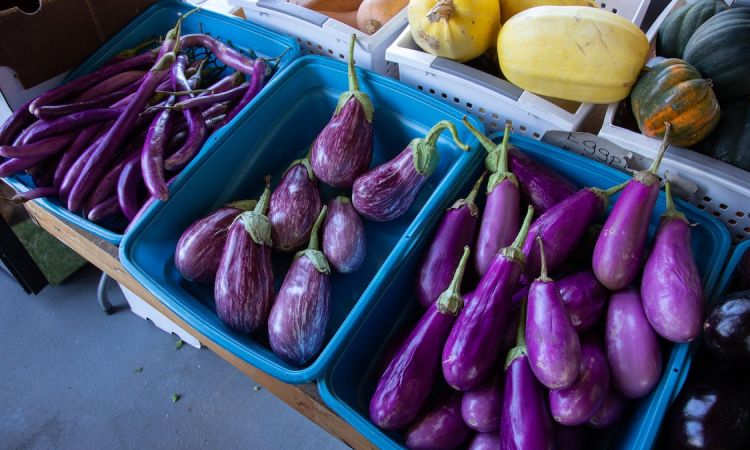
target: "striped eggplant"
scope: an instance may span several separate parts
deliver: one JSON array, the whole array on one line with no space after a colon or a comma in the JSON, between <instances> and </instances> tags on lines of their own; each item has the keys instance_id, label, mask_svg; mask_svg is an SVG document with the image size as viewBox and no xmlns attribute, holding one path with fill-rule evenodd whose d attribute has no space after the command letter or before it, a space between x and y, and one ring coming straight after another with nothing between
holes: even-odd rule
<instances>
[{"instance_id":1,"label":"striped eggplant","mask_svg":"<svg viewBox=\"0 0 750 450\"><path fill-rule=\"evenodd\" d=\"M469 148L459 140L455 125L451 121L444 120L439 122L428 131L424 138L414 138L405 149L394 158L370 170L355 179L352 188L352 202L356 210L364 217L372 221L383 222L394 220L401 216L408 210L425 181L437 168L439 157L437 142L442 131L448 129L458 147L467 152Z\"/></svg>"},{"instance_id":2,"label":"striped eggplant","mask_svg":"<svg viewBox=\"0 0 750 450\"><path fill-rule=\"evenodd\" d=\"M293 161L285 173L279 185L274 190L270 200L268 215L272 229L272 242L275 249L286 252L298 250L309 241L312 228L321 210L322 204L316 181L307 159Z\"/></svg>"},{"instance_id":3,"label":"striped eggplant","mask_svg":"<svg viewBox=\"0 0 750 450\"><path fill-rule=\"evenodd\" d=\"M340 196L328 202L328 214L324 223L322 243L323 251L331 266L339 273L351 273L360 269L366 254L366 239L364 225L361 219L353 207L349 198Z\"/></svg>"},{"instance_id":4,"label":"striped eggplant","mask_svg":"<svg viewBox=\"0 0 750 450\"><path fill-rule=\"evenodd\" d=\"M328 209L324 205L313 226L308 248L297 253L293 262L282 283L269 317L268 328L270 346L274 353L286 361L300 366L310 360L320 349L323 343L330 312L330 267L326 258L319 248L318 234Z\"/></svg>"},{"instance_id":5,"label":"striped eggplant","mask_svg":"<svg viewBox=\"0 0 750 450\"><path fill-rule=\"evenodd\" d=\"M573 326L578 333L588 330L595 325L601 316L608 298L608 292L598 281L590 270L585 270L560 279L556 283L563 303Z\"/></svg>"},{"instance_id":6,"label":"striped eggplant","mask_svg":"<svg viewBox=\"0 0 750 450\"><path fill-rule=\"evenodd\" d=\"M230 203L193 222L182 234L176 246L174 257L175 267L186 280L202 283L210 283L214 281L219 265L229 229L233 222L242 212L254 209L257 202L253 200L244 200Z\"/></svg>"},{"instance_id":7,"label":"striped eggplant","mask_svg":"<svg viewBox=\"0 0 750 450\"><path fill-rule=\"evenodd\" d=\"M473 245L479 211L475 203L476 196L486 174L482 174L466 198L456 201L444 214L429 247L422 260L418 275L416 291L419 303L426 308L435 302L439 296L449 285L462 254L463 247Z\"/></svg>"},{"instance_id":8,"label":"striped eggplant","mask_svg":"<svg viewBox=\"0 0 750 450\"><path fill-rule=\"evenodd\" d=\"M214 288L215 303L218 316L228 327L240 333L247 334L258 332L267 325L267 321L274 297L274 279L271 261L271 226L269 220L265 214L268 208L270 193L270 177L267 177L265 189L254 210L244 212L238 216L230 226L217 273Z\"/></svg>"},{"instance_id":9,"label":"striped eggplant","mask_svg":"<svg viewBox=\"0 0 750 450\"><path fill-rule=\"evenodd\" d=\"M313 172L318 179L335 188L350 188L357 177L367 170L372 158L373 144L373 117L374 111L370 97L360 90L354 63L354 48L356 36L352 35L349 50L348 70L349 90L341 94L333 117L316 138L311 147L310 161Z\"/></svg>"},{"instance_id":10,"label":"striped eggplant","mask_svg":"<svg viewBox=\"0 0 750 450\"><path fill-rule=\"evenodd\" d=\"M513 146L509 146L508 160L510 169L517 178L521 192L538 214L542 214L547 210L576 193L577 189L572 182L557 172L538 162Z\"/></svg>"},{"instance_id":11,"label":"striped eggplant","mask_svg":"<svg viewBox=\"0 0 750 450\"><path fill-rule=\"evenodd\" d=\"M635 172L632 179L626 185L606 220L595 246L592 263L593 270L600 283L610 290L614 291L625 288L637 277L643 264L646 241L651 214L660 190L660 179L657 172L668 146L671 128L670 124L666 122L665 133L661 147L649 170Z\"/></svg>"},{"instance_id":12,"label":"striped eggplant","mask_svg":"<svg viewBox=\"0 0 750 450\"><path fill-rule=\"evenodd\" d=\"M465 392L462 399L461 412L464 421L469 427L478 432L485 432L487 433L495 431L499 428L502 403L501 391L502 385L502 375L504 371L499 367L497 373L493 374L477 388Z\"/></svg>"},{"instance_id":13,"label":"striped eggplant","mask_svg":"<svg viewBox=\"0 0 750 450\"><path fill-rule=\"evenodd\" d=\"M626 402L624 398L611 386L607 393L602 405L596 413L588 420L588 426L599 429L609 428L620 420L625 410Z\"/></svg>"},{"instance_id":14,"label":"striped eggplant","mask_svg":"<svg viewBox=\"0 0 750 450\"><path fill-rule=\"evenodd\" d=\"M429 450L454 449L459 447L471 436L471 431L462 420L461 413L461 392L449 391L442 396L434 405L430 405L423 413L409 428L405 433L407 448L415 450Z\"/></svg>"},{"instance_id":15,"label":"striped eggplant","mask_svg":"<svg viewBox=\"0 0 750 450\"><path fill-rule=\"evenodd\" d=\"M496 450L500 448L500 437L499 432L495 431L488 433L477 433L473 439L469 442L468 450Z\"/></svg>"}]
</instances>

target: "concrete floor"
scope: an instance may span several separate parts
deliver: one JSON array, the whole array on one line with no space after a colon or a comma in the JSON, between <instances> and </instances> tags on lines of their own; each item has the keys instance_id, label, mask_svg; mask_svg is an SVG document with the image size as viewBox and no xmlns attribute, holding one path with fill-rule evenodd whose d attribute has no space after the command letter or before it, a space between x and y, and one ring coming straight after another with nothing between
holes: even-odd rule
<instances>
[{"instance_id":1,"label":"concrete floor","mask_svg":"<svg viewBox=\"0 0 750 450\"><path fill-rule=\"evenodd\" d=\"M175 350L176 337L169 335L124 309L109 317L104 314L95 299L99 272L87 266L62 286L48 287L38 296L27 296L4 271L0 271L0 406L0 449L87 449L100 448L221 449L341 449L348 448L266 391L257 389L253 381L206 349L198 350L187 345ZM122 294L114 288L111 297L113 302L124 303ZM180 399L173 403L172 394L179 394Z\"/></svg>"}]
</instances>

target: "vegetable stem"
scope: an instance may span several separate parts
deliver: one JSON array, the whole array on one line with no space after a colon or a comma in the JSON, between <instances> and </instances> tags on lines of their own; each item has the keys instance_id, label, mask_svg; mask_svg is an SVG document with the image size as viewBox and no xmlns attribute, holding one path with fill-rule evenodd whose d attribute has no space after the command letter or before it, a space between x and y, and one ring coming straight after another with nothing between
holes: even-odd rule
<instances>
[{"instance_id":1,"label":"vegetable stem","mask_svg":"<svg viewBox=\"0 0 750 450\"><path fill-rule=\"evenodd\" d=\"M271 193L270 188L271 176L269 175L264 178L265 182L265 188L262 194L255 207L254 212L263 215L265 215L268 209L270 201L270 195Z\"/></svg>"},{"instance_id":2,"label":"vegetable stem","mask_svg":"<svg viewBox=\"0 0 750 450\"><path fill-rule=\"evenodd\" d=\"M429 22L434 23L439 21L443 19L447 21L452 16L455 11L455 8L452 0L440 0L428 11L427 18Z\"/></svg>"},{"instance_id":3,"label":"vegetable stem","mask_svg":"<svg viewBox=\"0 0 750 450\"><path fill-rule=\"evenodd\" d=\"M508 165L507 156L508 152L507 148L512 126L511 122L506 122L504 133L502 141L500 145L500 152L499 157L498 168L497 172L504 174L508 172Z\"/></svg>"},{"instance_id":4,"label":"vegetable stem","mask_svg":"<svg viewBox=\"0 0 750 450\"><path fill-rule=\"evenodd\" d=\"M539 247L541 263L541 267L540 276L536 279L543 282L549 282L553 281L548 277L548 272L546 258L544 248L543 240L540 235L535 238Z\"/></svg>"},{"instance_id":5,"label":"vegetable stem","mask_svg":"<svg viewBox=\"0 0 750 450\"><path fill-rule=\"evenodd\" d=\"M465 199L465 203L475 203L476 197L481 186L481 185L485 178L488 172L485 170L480 176L475 183L472 188L472 189Z\"/></svg>"},{"instance_id":6,"label":"vegetable stem","mask_svg":"<svg viewBox=\"0 0 750 450\"><path fill-rule=\"evenodd\" d=\"M359 86L358 79L356 73L354 58L354 51L356 39L356 34L352 34L349 47L348 62L348 73L349 91L353 92L355 91L359 91Z\"/></svg>"},{"instance_id":7,"label":"vegetable stem","mask_svg":"<svg viewBox=\"0 0 750 450\"><path fill-rule=\"evenodd\" d=\"M442 314L449 314L456 316L463 306L464 302L460 294L460 290L466 266L470 253L470 247L464 246L463 253L449 286L439 297L436 303L437 310Z\"/></svg>"},{"instance_id":8,"label":"vegetable stem","mask_svg":"<svg viewBox=\"0 0 750 450\"><path fill-rule=\"evenodd\" d=\"M467 151L469 147L459 141L455 125L451 122L447 120L442 120L432 127L427 133L424 138L417 138L411 141L410 146L412 150L412 161L416 172L425 177L429 177L433 173L437 166L439 158L439 154L436 149L436 144L442 131L446 129L450 130L453 138L456 143L462 150Z\"/></svg>"},{"instance_id":9,"label":"vegetable stem","mask_svg":"<svg viewBox=\"0 0 750 450\"><path fill-rule=\"evenodd\" d=\"M423 139L428 145L434 148L436 145L441 133L447 128L450 132L454 141L459 148L464 151L468 151L470 147L460 141L455 125L451 122L447 120L441 120L429 130Z\"/></svg>"},{"instance_id":10,"label":"vegetable stem","mask_svg":"<svg viewBox=\"0 0 750 450\"><path fill-rule=\"evenodd\" d=\"M630 180L627 181L622 183L609 188L610 189L604 190L604 194L608 197L612 196L613 195L623 189L630 181Z\"/></svg>"},{"instance_id":11,"label":"vegetable stem","mask_svg":"<svg viewBox=\"0 0 750 450\"><path fill-rule=\"evenodd\" d=\"M530 227L534 212L533 206L529 205L527 211L524 221L516 237L511 246L516 249L520 249L527 237Z\"/></svg>"},{"instance_id":12,"label":"vegetable stem","mask_svg":"<svg viewBox=\"0 0 750 450\"><path fill-rule=\"evenodd\" d=\"M525 329L525 325L527 313L527 307L528 299L522 301L516 337L516 345L508 353L505 364L505 369L506 371L514 359L526 354Z\"/></svg>"},{"instance_id":13,"label":"vegetable stem","mask_svg":"<svg viewBox=\"0 0 750 450\"><path fill-rule=\"evenodd\" d=\"M324 205L321 210L312 228L310 241L307 249L314 250L319 250L319 230L322 224L327 212L327 207L328 206Z\"/></svg>"},{"instance_id":14,"label":"vegetable stem","mask_svg":"<svg viewBox=\"0 0 750 450\"><path fill-rule=\"evenodd\" d=\"M492 153L496 151L497 146L486 136L480 132L469 122L467 116L463 116L462 122L469 130L480 142L487 152Z\"/></svg>"},{"instance_id":15,"label":"vegetable stem","mask_svg":"<svg viewBox=\"0 0 750 450\"><path fill-rule=\"evenodd\" d=\"M654 160L648 171L656 175L659 167L668 147L671 133L671 125L669 122L665 122L665 131L660 148L655 159Z\"/></svg>"}]
</instances>

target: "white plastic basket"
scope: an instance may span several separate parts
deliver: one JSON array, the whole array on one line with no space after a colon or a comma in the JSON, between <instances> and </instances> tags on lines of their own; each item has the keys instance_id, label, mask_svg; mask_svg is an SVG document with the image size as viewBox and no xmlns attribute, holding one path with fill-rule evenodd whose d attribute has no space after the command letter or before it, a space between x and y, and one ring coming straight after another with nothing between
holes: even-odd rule
<instances>
[{"instance_id":1,"label":"white plastic basket","mask_svg":"<svg viewBox=\"0 0 750 450\"><path fill-rule=\"evenodd\" d=\"M502 131L506 120L512 120L515 131L540 140L548 130L575 131L591 109L593 105L562 101L553 102L542 97L523 90L507 81L454 61L432 55L421 50L413 40L408 26L386 51L386 60L397 64L401 81L431 95L460 106L483 121L488 132ZM639 26L645 15L651 0L595 0L599 6L624 17Z\"/></svg>"},{"instance_id":2,"label":"white plastic basket","mask_svg":"<svg viewBox=\"0 0 750 450\"><path fill-rule=\"evenodd\" d=\"M297 40L304 53L321 55L346 60L352 33L358 35L354 53L354 58L358 66L395 78L399 75L397 66L385 60L385 52L407 23L407 13L406 8L384 24L382 28L373 34L369 35L320 13L280 0L229 0L229 3L242 7L247 20L278 32L290 35Z\"/></svg>"},{"instance_id":3,"label":"white plastic basket","mask_svg":"<svg viewBox=\"0 0 750 450\"><path fill-rule=\"evenodd\" d=\"M667 171L693 183L697 186L697 190L689 200L699 208L708 211L727 225L735 242L750 239L750 173L721 161L688 149L670 146L663 160L660 171ZM647 137L640 133L621 126L618 116L619 104L613 104L608 107L599 136L634 153L638 159L648 162L654 158L660 146L660 140ZM685 4L685 0L673 0L657 19L647 33L649 40L654 43L659 27L670 13Z\"/></svg>"}]
</instances>

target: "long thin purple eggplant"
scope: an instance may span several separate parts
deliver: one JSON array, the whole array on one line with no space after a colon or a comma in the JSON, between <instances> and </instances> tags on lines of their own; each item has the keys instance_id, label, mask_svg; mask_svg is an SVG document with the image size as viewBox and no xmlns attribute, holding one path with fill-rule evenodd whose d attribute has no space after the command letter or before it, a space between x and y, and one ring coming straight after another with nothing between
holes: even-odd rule
<instances>
[{"instance_id":1,"label":"long thin purple eggplant","mask_svg":"<svg viewBox=\"0 0 750 450\"><path fill-rule=\"evenodd\" d=\"M495 431L499 428L502 404L502 376L504 372L500 366L496 373L491 376L477 388L465 392L462 399L461 412L464 421L469 427L478 432L491 432Z\"/></svg>"},{"instance_id":2,"label":"long thin purple eggplant","mask_svg":"<svg viewBox=\"0 0 750 450\"><path fill-rule=\"evenodd\" d=\"M462 420L461 413L461 400L462 394L457 392L447 392L444 397L439 400L422 414L405 432L406 444L409 449L420 450L445 450L458 448L471 436L471 431Z\"/></svg>"},{"instance_id":3,"label":"long thin purple eggplant","mask_svg":"<svg viewBox=\"0 0 750 450\"><path fill-rule=\"evenodd\" d=\"M380 222L395 220L408 210L425 181L429 178L437 167L439 158L437 143L441 133L446 129L450 131L457 146L466 152L470 148L459 140L455 125L451 121L443 120L434 125L423 138L414 138L405 149L394 158L370 170L355 179L352 189L352 202L356 210L367 219Z\"/></svg>"},{"instance_id":4,"label":"long thin purple eggplant","mask_svg":"<svg viewBox=\"0 0 750 450\"><path fill-rule=\"evenodd\" d=\"M514 174L508 170L508 142L511 131L511 123L506 123L505 130L502 141L499 145L495 145L491 140L474 128L465 117L463 123L479 140L488 153L484 164L491 173L488 182L486 194L486 201L476 244L475 265L479 275L483 275L491 263L496 253L513 242L520 225L520 193L518 181Z\"/></svg>"},{"instance_id":5,"label":"long thin purple eggplant","mask_svg":"<svg viewBox=\"0 0 750 450\"><path fill-rule=\"evenodd\" d=\"M134 140L110 167L110 168L100 180L87 202L87 209L91 208L95 205L99 204L109 197L116 197L116 189L121 173L128 164L134 159L140 158L140 150L145 137L141 135L134 139Z\"/></svg>"},{"instance_id":6,"label":"long thin purple eggplant","mask_svg":"<svg viewBox=\"0 0 750 450\"><path fill-rule=\"evenodd\" d=\"M135 92L138 87L138 83L134 83L107 94L106 94L91 100L64 104L43 106L38 108L37 113L40 119L45 120L51 120L74 113L80 112L95 108L109 107L129 95Z\"/></svg>"},{"instance_id":7,"label":"long thin purple eggplant","mask_svg":"<svg viewBox=\"0 0 750 450\"><path fill-rule=\"evenodd\" d=\"M622 417L624 413L626 405L625 399L611 386L602 405L596 413L591 418L588 422L588 425L594 428L601 429L610 427L619 421Z\"/></svg>"},{"instance_id":8,"label":"long thin purple eggplant","mask_svg":"<svg viewBox=\"0 0 750 450\"><path fill-rule=\"evenodd\" d=\"M43 186L25 191L27 192L18 193L13 196L9 200L16 204L21 204L35 199L49 197L55 197L58 195L58 191L56 188L47 186Z\"/></svg>"},{"instance_id":9,"label":"long thin purple eggplant","mask_svg":"<svg viewBox=\"0 0 750 450\"><path fill-rule=\"evenodd\" d=\"M244 82L235 87L219 93L209 94L202 96L198 96L182 100L171 107L173 110L182 111L192 109L198 109L204 107L208 107L217 103L218 103L240 99L247 91L250 85L250 82Z\"/></svg>"},{"instance_id":10,"label":"long thin purple eggplant","mask_svg":"<svg viewBox=\"0 0 750 450\"><path fill-rule=\"evenodd\" d=\"M29 106L33 101L33 100L23 104L8 117L0 126L0 145L11 145L19 133L26 127L36 120L36 118L29 110Z\"/></svg>"},{"instance_id":11,"label":"long thin purple eggplant","mask_svg":"<svg viewBox=\"0 0 750 450\"><path fill-rule=\"evenodd\" d=\"M557 390L551 390L549 394L550 410L555 421L563 425L570 426L582 425L591 419L603 405L609 388L609 369L606 356L601 344L591 336L587 336L581 344L581 363L578 377L570 387Z\"/></svg>"},{"instance_id":12,"label":"long thin purple eggplant","mask_svg":"<svg viewBox=\"0 0 750 450\"><path fill-rule=\"evenodd\" d=\"M140 158L134 158L124 165L117 182L117 193L118 203L125 217L133 221L141 208L138 198L138 187L142 180L141 162Z\"/></svg>"},{"instance_id":13,"label":"long thin purple eggplant","mask_svg":"<svg viewBox=\"0 0 750 450\"><path fill-rule=\"evenodd\" d=\"M440 353L444 342L464 302L459 290L470 251L465 246L462 258L455 272L450 286L424 314L396 354L379 380L369 406L369 415L373 422L382 429L393 430L402 428L413 421L425 403L439 373ZM460 400L457 412L460 419Z\"/></svg>"},{"instance_id":14,"label":"long thin purple eggplant","mask_svg":"<svg viewBox=\"0 0 750 450\"><path fill-rule=\"evenodd\" d=\"M88 212L86 216L87 219L95 223L104 221L112 218L121 213L116 196L111 196L97 204L92 208Z\"/></svg>"},{"instance_id":15,"label":"long thin purple eggplant","mask_svg":"<svg viewBox=\"0 0 750 450\"><path fill-rule=\"evenodd\" d=\"M245 81L245 77L243 73L237 71L222 78L213 84L207 87L205 91L197 94L197 97L202 97L222 93L240 85Z\"/></svg>"},{"instance_id":16,"label":"long thin purple eggplant","mask_svg":"<svg viewBox=\"0 0 750 450\"><path fill-rule=\"evenodd\" d=\"M476 288L471 302L462 310L451 331L442 353L442 367L444 376L449 385L455 389L466 391L476 387L488 377L496 362L504 333L511 302L511 298L524 265L525 258L519 247L526 238L534 209L529 207L523 224L513 244L501 250L497 255Z\"/></svg>"},{"instance_id":17,"label":"long thin purple eggplant","mask_svg":"<svg viewBox=\"0 0 750 450\"><path fill-rule=\"evenodd\" d=\"M366 171L371 161L373 148L373 119L374 109L368 95L360 91L353 57L356 36L352 35L349 51L348 70L349 90L341 94L336 110L328 123L316 138L312 145L310 159L313 171L318 179L335 188L350 188L357 177Z\"/></svg>"},{"instance_id":18,"label":"long thin purple eggplant","mask_svg":"<svg viewBox=\"0 0 750 450\"><path fill-rule=\"evenodd\" d=\"M47 157L39 157L35 158L17 158L9 159L0 163L0 177L6 177L22 171L31 168L44 161Z\"/></svg>"},{"instance_id":19,"label":"long thin purple eggplant","mask_svg":"<svg viewBox=\"0 0 750 450\"><path fill-rule=\"evenodd\" d=\"M131 70L122 72L104 80L92 86L74 98L73 103L85 102L99 98L107 95L129 86L138 81L147 73L142 70ZM37 108L41 110L50 106L50 105Z\"/></svg>"},{"instance_id":20,"label":"long thin purple eggplant","mask_svg":"<svg viewBox=\"0 0 750 450\"><path fill-rule=\"evenodd\" d=\"M659 152L648 170L635 172L632 179L628 182L609 214L595 245L592 263L593 271L602 285L613 291L624 288L637 277L643 264L645 248L650 218L660 190L660 181L657 171L669 144L671 126L667 123L665 127L665 134Z\"/></svg>"},{"instance_id":21,"label":"long thin purple eggplant","mask_svg":"<svg viewBox=\"0 0 750 450\"><path fill-rule=\"evenodd\" d=\"M488 433L477 433L473 439L469 442L468 450L496 450L500 448L500 444L501 442L499 432L496 431Z\"/></svg>"},{"instance_id":22,"label":"long thin purple eggplant","mask_svg":"<svg viewBox=\"0 0 750 450\"><path fill-rule=\"evenodd\" d=\"M542 214L547 210L576 193L577 187L569 180L557 172L536 161L511 145L508 156L510 169L517 177L523 195L535 209L538 214Z\"/></svg>"},{"instance_id":23,"label":"long thin purple eggplant","mask_svg":"<svg viewBox=\"0 0 750 450\"><path fill-rule=\"evenodd\" d=\"M189 109L183 111L183 116L187 125L188 134L187 138L180 148L167 158L164 162L164 169L167 171L175 171L182 168L197 154L204 142L208 134L207 127L203 115L199 109ZM200 70L188 80L185 80L184 69L185 59L178 57L179 64L175 64L172 71L173 82L177 87L190 91L200 84ZM191 94L179 98L181 101L194 98Z\"/></svg>"},{"instance_id":24,"label":"long thin purple eggplant","mask_svg":"<svg viewBox=\"0 0 750 450\"><path fill-rule=\"evenodd\" d=\"M426 308L435 302L439 296L449 285L454 271L460 259L463 247L473 245L479 212L475 200L479 189L486 175L486 171L479 178L466 198L456 201L444 214L429 247L422 260L418 275L416 292L419 303Z\"/></svg>"},{"instance_id":25,"label":"long thin purple eggplant","mask_svg":"<svg viewBox=\"0 0 750 450\"><path fill-rule=\"evenodd\" d=\"M172 123L173 113L169 109L165 109L156 115L149 128L146 137L141 153L141 168L145 184L151 196L161 200L165 201L169 198L169 194L164 171L164 154ZM175 101L175 96L171 96L167 101L168 106Z\"/></svg>"},{"instance_id":26,"label":"long thin purple eggplant","mask_svg":"<svg viewBox=\"0 0 750 450\"><path fill-rule=\"evenodd\" d=\"M578 333L588 330L597 323L603 312L609 295L607 290L601 285L589 269L560 279L555 283L560 293L561 298L573 326Z\"/></svg>"},{"instance_id":27,"label":"long thin purple eggplant","mask_svg":"<svg viewBox=\"0 0 750 450\"><path fill-rule=\"evenodd\" d=\"M612 294L608 308L605 328L606 332L607 355L610 367L613 384L624 397L633 399L643 397L651 391L659 380L661 374L662 362L658 339L656 334L646 318L638 291L632 288L628 288Z\"/></svg>"},{"instance_id":28,"label":"long thin purple eggplant","mask_svg":"<svg viewBox=\"0 0 750 450\"><path fill-rule=\"evenodd\" d=\"M64 176L60 186L60 197L63 201L67 202L70 191L80 175L86 162L96 149L97 145L103 140L106 130L101 131L97 130L97 134L89 144L83 149L67 171Z\"/></svg>"},{"instance_id":29,"label":"long thin purple eggplant","mask_svg":"<svg viewBox=\"0 0 750 450\"><path fill-rule=\"evenodd\" d=\"M35 124L36 125L25 134L22 144L28 144L59 134L80 129L87 125L107 121L114 120L121 116L123 112L123 108L97 108L70 114L56 119L48 121L40 121Z\"/></svg>"},{"instance_id":30,"label":"long thin purple eggplant","mask_svg":"<svg viewBox=\"0 0 750 450\"><path fill-rule=\"evenodd\" d=\"M323 251L331 266L339 273L351 273L360 269L366 254L366 239L364 225L361 219L353 207L349 198L340 196L328 202L328 214L324 224L322 242Z\"/></svg>"},{"instance_id":31,"label":"long thin purple eggplant","mask_svg":"<svg viewBox=\"0 0 750 450\"><path fill-rule=\"evenodd\" d=\"M230 226L225 246L216 276L214 291L216 310L219 317L229 328L244 334L256 333L267 326L268 318L274 298L274 278L271 261L271 225L266 214L270 196L270 177L267 177L265 189L254 210L242 213Z\"/></svg>"},{"instance_id":32,"label":"long thin purple eggplant","mask_svg":"<svg viewBox=\"0 0 750 450\"><path fill-rule=\"evenodd\" d=\"M286 361L298 365L304 364L317 354L324 342L326 328L330 314L330 299L331 295L330 280L331 269L325 256L319 249L319 232L328 209L324 205L313 226L308 248L297 253L293 262L283 281L270 314L268 324L269 341L272 351Z\"/></svg>"},{"instance_id":33,"label":"long thin purple eggplant","mask_svg":"<svg viewBox=\"0 0 750 450\"><path fill-rule=\"evenodd\" d=\"M248 75L252 75L254 71L254 60L248 57L208 35L204 34L190 34L180 37L180 47L184 49L196 47L204 47L212 52L220 62L240 72Z\"/></svg>"},{"instance_id":34,"label":"long thin purple eggplant","mask_svg":"<svg viewBox=\"0 0 750 450\"><path fill-rule=\"evenodd\" d=\"M64 133L36 141L32 143L18 146L0 146L0 156L7 158L30 158L49 157L59 152L68 146L73 140L76 135L69 133Z\"/></svg>"},{"instance_id":35,"label":"long thin purple eggplant","mask_svg":"<svg viewBox=\"0 0 750 450\"><path fill-rule=\"evenodd\" d=\"M266 81L266 76L267 66L264 59L258 57L253 65L253 74L249 83L249 85L243 95L239 100L227 113L224 121L221 126L228 123L242 111L260 92L264 86Z\"/></svg>"},{"instance_id":36,"label":"long thin purple eggplant","mask_svg":"<svg viewBox=\"0 0 750 450\"><path fill-rule=\"evenodd\" d=\"M310 234L314 224L320 212L322 204L316 181L308 162L306 159L293 161L283 176L281 182L274 190L270 200L268 215L272 229L272 239L274 248L286 252L294 251L299 249L310 240Z\"/></svg>"},{"instance_id":37,"label":"long thin purple eggplant","mask_svg":"<svg viewBox=\"0 0 750 450\"><path fill-rule=\"evenodd\" d=\"M581 364L581 348L578 336L565 309L555 281L548 277L544 247L541 237L537 237L542 264L540 276L532 283L528 294L527 313L525 328L525 339L529 363L534 374L541 384L550 389L562 389L570 387L578 377Z\"/></svg>"},{"instance_id":38,"label":"long thin purple eggplant","mask_svg":"<svg viewBox=\"0 0 750 450\"><path fill-rule=\"evenodd\" d=\"M705 298L700 276L691 249L690 226L685 216L676 209L671 193L671 184L667 180L666 185L667 208L662 218L656 233L653 246L645 265L641 285L641 294L645 314L655 331L664 338L673 342L688 342L696 338L700 333L703 320Z\"/></svg>"}]
</instances>

